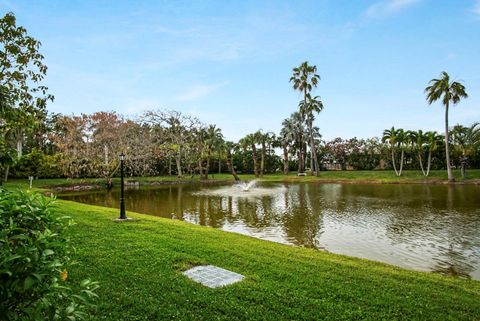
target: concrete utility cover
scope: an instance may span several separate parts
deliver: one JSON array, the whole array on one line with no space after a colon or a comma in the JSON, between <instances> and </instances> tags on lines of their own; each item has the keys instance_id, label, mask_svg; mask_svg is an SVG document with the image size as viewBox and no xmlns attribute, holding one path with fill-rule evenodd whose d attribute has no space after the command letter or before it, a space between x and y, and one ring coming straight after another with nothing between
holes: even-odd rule
<instances>
[{"instance_id":1,"label":"concrete utility cover","mask_svg":"<svg viewBox=\"0 0 480 321\"><path fill-rule=\"evenodd\" d=\"M184 275L197 282L205 286L212 288L216 288L232 284L242 280L244 276L240 274L224 269L211 265L205 266L197 266L183 272Z\"/></svg>"}]
</instances>

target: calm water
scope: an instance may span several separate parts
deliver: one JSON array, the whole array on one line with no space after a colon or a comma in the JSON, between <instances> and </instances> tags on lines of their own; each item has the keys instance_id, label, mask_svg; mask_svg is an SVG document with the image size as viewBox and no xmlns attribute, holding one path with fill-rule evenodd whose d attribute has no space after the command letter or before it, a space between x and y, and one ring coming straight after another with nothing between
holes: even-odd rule
<instances>
[{"instance_id":1,"label":"calm water","mask_svg":"<svg viewBox=\"0 0 480 321\"><path fill-rule=\"evenodd\" d=\"M283 243L316 248L338 253L380 261L411 269L463 276L480 280L480 186L410 185L289 184L264 184L245 192L236 186L202 185L184 185L152 187L126 190L126 210L187 221L196 224L205 225ZM60 197L79 202L118 208L119 190L82 193Z\"/></svg>"}]
</instances>

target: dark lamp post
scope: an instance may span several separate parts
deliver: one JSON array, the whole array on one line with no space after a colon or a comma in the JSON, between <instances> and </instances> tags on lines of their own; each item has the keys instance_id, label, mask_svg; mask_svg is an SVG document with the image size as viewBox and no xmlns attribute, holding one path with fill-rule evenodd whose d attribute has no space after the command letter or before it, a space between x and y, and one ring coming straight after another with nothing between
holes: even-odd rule
<instances>
[{"instance_id":1,"label":"dark lamp post","mask_svg":"<svg viewBox=\"0 0 480 321\"><path fill-rule=\"evenodd\" d=\"M120 205L120 215L119 219L121 220L125 220L127 219L125 210L124 191L124 165L125 155L123 152L119 155L120 159L120 166L121 182L121 186Z\"/></svg>"}]
</instances>

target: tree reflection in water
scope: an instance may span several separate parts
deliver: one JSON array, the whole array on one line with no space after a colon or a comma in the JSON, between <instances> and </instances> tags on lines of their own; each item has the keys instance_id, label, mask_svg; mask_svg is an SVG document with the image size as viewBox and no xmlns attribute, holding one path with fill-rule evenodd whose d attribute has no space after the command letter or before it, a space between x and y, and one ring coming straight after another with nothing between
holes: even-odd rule
<instances>
[{"instance_id":1,"label":"tree reflection in water","mask_svg":"<svg viewBox=\"0 0 480 321\"><path fill-rule=\"evenodd\" d=\"M434 271L447 274L473 277L480 280L480 197L480 186L407 185L307 184L283 184L263 183L257 188L247 193L231 190L232 186L223 186L194 184L172 185L126 190L126 210L182 220L289 244L325 249L334 252L377 260L413 269ZM86 192L62 196L75 201L118 208L119 200L119 190Z\"/></svg>"}]
</instances>

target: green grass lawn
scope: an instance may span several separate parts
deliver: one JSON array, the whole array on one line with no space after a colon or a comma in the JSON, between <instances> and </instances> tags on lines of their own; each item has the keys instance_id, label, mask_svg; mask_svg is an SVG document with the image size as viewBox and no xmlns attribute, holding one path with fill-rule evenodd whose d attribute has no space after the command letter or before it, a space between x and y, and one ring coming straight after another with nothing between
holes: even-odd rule
<instances>
[{"instance_id":1,"label":"green grass lawn","mask_svg":"<svg viewBox=\"0 0 480 321\"><path fill-rule=\"evenodd\" d=\"M380 263L333 254L311 249L288 246L182 222L127 212L136 221L114 224L113 219L118 216L117 210L58 200L57 214L72 216L77 224L70 229L71 239L77 250L75 257L79 264L69 270L69 282L75 282L84 278L90 278L100 282L98 307L93 320L336 320L350 320L354 319L377 320L478 320L480 316L480 282L405 270ZM207 288L184 277L181 271L198 264L212 264L246 275L245 281L219 289Z\"/></svg>"},{"instance_id":2,"label":"green grass lawn","mask_svg":"<svg viewBox=\"0 0 480 321\"><path fill-rule=\"evenodd\" d=\"M297 182L329 182L352 183L447 183L447 174L445 170L437 170L431 171L430 176L425 178L420 171L412 170L405 171L401 177L397 177L393 171L321 171L319 177L312 176L298 177L294 171L287 176L282 174L267 174L260 180L280 182L282 181ZM38 189L43 189L58 186L85 185L94 184L104 186L106 180L97 178L77 179L71 179L60 178L56 179L41 179L33 181L33 186ZM128 181L137 181L142 184L187 182L193 182L200 181L199 175L192 177L186 176L180 179L175 176L141 177L129 177L125 179ZM471 169L467 171L467 178L462 180L459 169L453 171L458 183L480 183L480 169ZM6 184L6 188L11 187L28 188L28 179L10 179ZM231 174L223 173L221 174L212 174L209 178L210 181L233 181L233 177ZM256 178L253 174L242 174L238 176L243 180L251 180ZM118 177L113 179L114 184L119 184L120 180Z\"/></svg>"}]
</instances>

